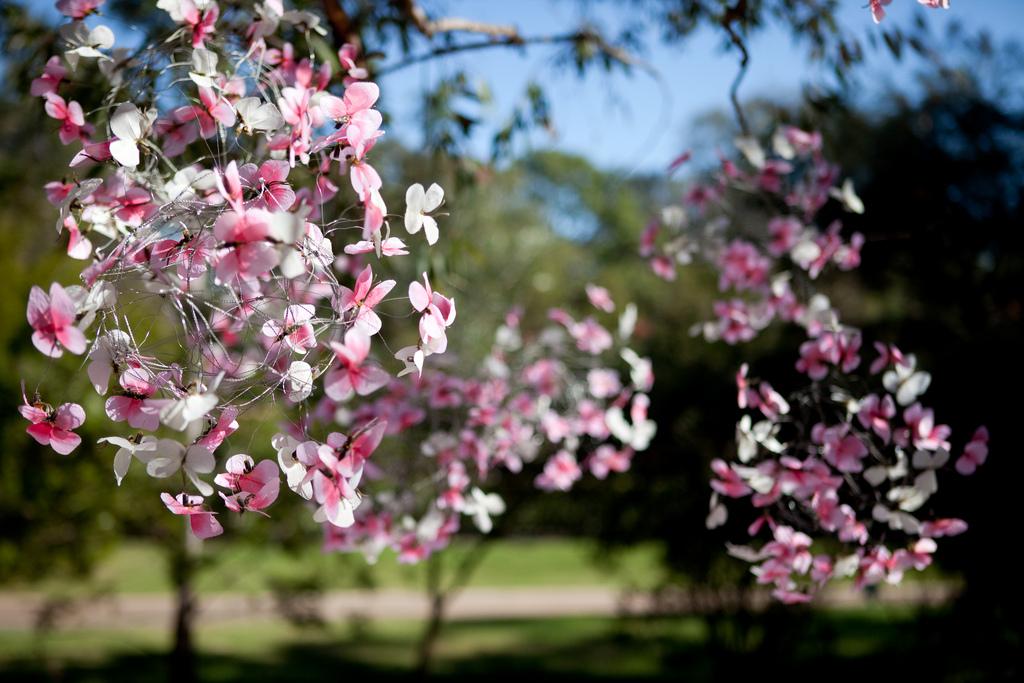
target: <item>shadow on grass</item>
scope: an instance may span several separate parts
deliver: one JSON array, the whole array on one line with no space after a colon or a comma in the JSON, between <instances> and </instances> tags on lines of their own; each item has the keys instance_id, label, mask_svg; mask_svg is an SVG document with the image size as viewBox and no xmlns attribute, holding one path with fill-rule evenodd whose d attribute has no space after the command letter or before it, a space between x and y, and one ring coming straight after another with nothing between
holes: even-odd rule
<instances>
[{"instance_id":1,"label":"shadow on grass","mask_svg":"<svg viewBox=\"0 0 1024 683\"><path fill-rule=\"evenodd\" d=\"M514 678L519 680L628 678L653 680L724 681L748 677L870 682L889 680L968 681L1014 680L1017 655L999 646L999 638L977 638L951 612L814 612L810 610L653 619L569 619L461 622L446 627L435 659L435 677L451 679ZM255 642L253 624L241 633L222 626L208 638L198 638L201 681L208 683L224 681L340 681L365 676L377 681L411 677L416 625L391 630L366 624L345 634L303 629L283 630ZM89 660L51 655L10 659L0 670L3 681L54 681L111 683L167 680L166 659L157 648Z\"/></svg>"}]
</instances>

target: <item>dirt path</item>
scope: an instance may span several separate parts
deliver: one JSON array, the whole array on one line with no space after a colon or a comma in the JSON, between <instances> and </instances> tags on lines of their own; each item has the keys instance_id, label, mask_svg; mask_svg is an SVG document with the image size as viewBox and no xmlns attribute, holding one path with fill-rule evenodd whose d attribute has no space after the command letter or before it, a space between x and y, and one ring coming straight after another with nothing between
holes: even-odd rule
<instances>
[{"instance_id":1,"label":"dirt path","mask_svg":"<svg viewBox=\"0 0 1024 683\"><path fill-rule=\"evenodd\" d=\"M625 614L645 614L657 611L659 605L675 613L702 612L735 600L737 596L706 592L698 593L678 592L662 596L656 601L646 594L627 594L610 587L561 587L487 588L466 588L453 599L448 610L449 618L455 620L535 618L575 616L613 616ZM356 617L379 619L423 619L428 613L429 603L423 592L387 589L372 591L338 591L283 601L271 594L251 595L225 594L202 595L199 600L200 618L203 623L280 619L285 612L313 614L328 621L338 621ZM105 596L62 603L38 594L0 592L0 629L22 630L36 628L42 623L61 629L102 628L165 627L171 623L174 606L171 594ZM870 600L890 604L940 605L955 596L955 587L944 584L907 584L896 588L887 586ZM824 606L853 606L867 603L868 598L850 589L827 591L818 601ZM748 601L757 606L767 602L766 596L759 595Z\"/></svg>"}]
</instances>

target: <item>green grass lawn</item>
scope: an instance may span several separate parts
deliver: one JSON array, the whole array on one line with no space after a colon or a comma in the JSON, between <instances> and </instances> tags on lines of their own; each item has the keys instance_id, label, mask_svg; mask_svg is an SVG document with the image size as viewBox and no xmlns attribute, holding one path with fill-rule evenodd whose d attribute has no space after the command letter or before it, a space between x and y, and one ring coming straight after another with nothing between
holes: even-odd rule
<instances>
[{"instance_id":1,"label":"green grass lawn","mask_svg":"<svg viewBox=\"0 0 1024 683\"><path fill-rule=\"evenodd\" d=\"M537 620L457 622L446 626L437 647L433 672L449 678L504 677L557 678L657 678L693 681L759 679L776 680L775 672L786 680L862 681L873 680L977 681L998 679L1007 652L986 652L963 642L957 621L944 613L877 608L839 611L775 610L763 615L694 616L650 619L572 618ZM196 637L202 681L336 681L367 674L375 679L410 676L421 625L410 621L352 622L305 629L281 623L226 624L200 628ZM103 682L167 680L165 654L170 644L167 630L136 629L100 631L64 631L39 636L24 632L0 632L0 680Z\"/></svg>"},{"instance_id":2,"label":"green grass lawn","mask_svg":"<svg viewBox=\"0 0 1024 683\"><path fill-rule=\"evenodd\" d=\"M325 590L335 590L365 587L421 588L424 580L424 565L398 565L393 554L383 555L376 565L368 565L360 555L323 554L314 546L293 554L272 546L238 543L208 543L203 549L203 560L196 584L201 593L229 592L248 593L267 591L276 587L305 586ZM613 556L601 555L594 544L584 540L560 538L499 539L489 544L468 585L500 587L581 585L585 586L650 587L657 583L659 576L659 548L652 544L636 546ZM37 590L52 593L64 593L96 589L118 593L155 593L171 589L166 559L157 545L146 543L125 543L98 565L90 577L63 577L5 586L2 590ZM473 545L458 541L440 559L449 569L460 562Z\"/></svg>"}]
</instances>

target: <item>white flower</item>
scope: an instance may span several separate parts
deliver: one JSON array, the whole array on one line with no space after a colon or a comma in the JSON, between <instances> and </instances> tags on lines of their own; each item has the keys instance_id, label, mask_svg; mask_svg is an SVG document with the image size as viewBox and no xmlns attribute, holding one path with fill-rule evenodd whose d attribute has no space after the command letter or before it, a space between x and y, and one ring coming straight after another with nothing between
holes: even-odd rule
<instances>
[{"instance_id":1,"label":"white flower","mask_svg":"<svg viewBox=\"0 0 1024 683\"><path fill-rule=\"evenodd\" d=\"M193 69L189 74L189 78L199 86L210 88L214 86L214 79L218 73L217 69L218 55L210 50L203 48L195 48L192 54L192 63Z\"/></svg>"},{"instance_id":2,"label":"white flower","mask_svg":"<svg viewBox=\"0 0 1024 683\"><path fill-rule=\"evenodd\" d=\"M397 374L398 378L416 371L418 376L422 375L422 371L425 358L425 354L423 350L416 346L407 346L398 350L395 354L395 358L404 363L404 369Z\"/></svg>"},{"instance_id":3,"label":"white flower","mask_svg":"<svg viewBox=\"0 0 1024 683\"><path fill-rule=\"evenodd\" d=\"M619 406L613 406L605 412L605 422L612 435L624 445L632 448L637 451L644 451L649 445L656 432L656 422L647 418L646 412L649 400L645 394L638 394L634 397L631 412L632 425L626 420L622 410Z\"/></svg>"},{"instance_id":4,"label":"white flower","mask_svg":"<svg viewBox=\"0 0 1024 683\"><path fill-rule=\"evenodd\" d=\"M750 415L743 415L737 425L736 434L738 457L740 461L746 463L753 459L757 454L759 444L772 453L781 454L785 449L784 445L775 438L779 430L779 426L767 420L763 420L753 423Z\"/></svg>"},{"instance_id":5,"label":"white flower","mask_svg":"<svg viewBox=\"0 0 1024 683\"><path fill-rule=\"evenodd\" d=\"M80 58L107 58L100 50L110 49L113 45L115 40L114 34L108 26L100 25L90 30L84 22L78 21L62 26L59 31L61 36L71 47L65 51L65 56L72 69L76 71Z\"/></svg>"},{"instance_id":6,"label":"white flower","mask_svg":"<svg viewBox=\"0 0 1024 683\"><path fill-rule=\"evenodd\" d=\"M628 341L634 332L638 316L638 311L637 307L634 303L630 302L625 307L618 320L618 334L620 339L624 341Z\"/></svg>"},{"instance_id":7,"label":"white flower","mask_svg":"<svg viewBox=\"0 0 1024 683\"><path fill-rule=\"evenodd\" d=\"M504 501L497 493L486 494L476 486L470 492L470 499L466 501L463 510L464 514L472 516L475 526L483 533L489 533L493 527L491 516L503 514L506 508Z\"/></svg>"},{"instance_id":8,"label":"white flower","mask_svg":"<svg viewBox=\"0 0 1024 683\"><path fill-rule=\"evenodd\" d=\"M169 427L178 431L183 431L192 423L203 418L206 414L216 406L219 400L212 388L208 390L200 389L170 402L164 406L160 413L160 420ZM219 377L214 384L219 384Z\"/></svg>"},{"instance_id":9,"label":"white flower","mask_svg":"<svg viewBox=\"0 0 1024 683\"><path fill-rule=\"evenodd\" d=\"M296 451L300 445L299 441L287 434L279 433L272 437L271 442L277 453L279 465L286 478L289 488L307 500L312 498L313 493L311 481L307 480L307 467L296 459Z\"/></svg>"},{"instance_id":10,"label":"white flower","mask_svg":"<svg viewBox=\"0 0 1024 683\"><path fill-rule=\"evenodd\" d=\"M115 369L115 364L120 365L122 360L132 351L131 338L124 332L120 330L112 330L97 339L89 356L90 363L87 369L87 373L96 391L101 395L106 393L111 375Z\"/></svg>"},{"instance_id":11,"label":"white flower","mask_svg":"<svg viewBox=\"0 0 1024 683\"><path fill-rule=\"evenodd\" d=\"M72 285L66 288L67 293L74 303L79 317L78 326L83 330L88 328L94 321L97 311L114 308L117 301L117 290L111 282L103 280L98 282L91 288L87 288L77 285Z\"/></svg>"},{"instance_id":12,"label":"white flower","mask_svg":"<svg viewBox=\"0 0 1024 683\"><path fill-rule=\"evenodd\" d=\"M906 406L912 403L930 387L931 377L930 373L916 371L916 357L912 354L906 356L905 364L896 364L893 369L883 374L883 384L887 391L895 395L897 401L901 406Z\"/></svg>"},{"instance_id":13,"label":"white flower","mask_svg":"<svg viewBox=\"0 0 1024 683\"><path fill-rule=\"evenodd\" d=\"M157 447L157 439L152 436L145 436L138 442L115 436L99 438L100 443L105 442L120 447L115 455L113 465L116 481L119 487L130 466L133 454L144 464L148 464L155 454Z\"/></svg>"},{"instance_id":14,"label":"white flower","mask_svg":"<svg viewBox=\"0 0 1024 683\"><path fill-rule=\"evenodd\" d=\"M148 109L144 114L133 103L121 103L116 109L110 121L111 132L116 139L110 144L110 153L117 162L128 168L135 168L141 160L138 145L144 140L156 118L156 112Z\"/></svg>"},{"instance_id":15,"label":"white flower","mask_svg":"<svg viewBox=\"0 0 1024 683\"><path fill-rule=\"evenodd\" d=\"M160 439L156 444L155 451L149 458L147 464L147 473L151 476L157 478L164 478L172 476L180 470L184 471L201 495L208 496L213 493L213 488L197 476L201 474L208 474L213 472L215 465L215 459L211 451L201 446L193 444L187 448L177 441L170 439Z\"/></svg>"},{"instance_id":16,"label":"white flower","mask_svg":"<svg viewBox=\"0 0 1024 683\"><path fill-rule=\"evenodd\" d=\"M906 533L915 535L920 532L920 522L914 517L907 512L899 511L893 511L880 504L876 504L872 510L872 516L875 521L886 523L891 529L905 531Z\"/></svg>"},{"instance_id":17,"label":"white flower","mask_svg":"<svg viewBox=\"0 0 1024 683\"><path fill-rule=\"evenodd\" d=\"M641 357L634 351L630 348L626 347L621 350L620 355L630 367L630 378L633 385L638 391L644 392L648 391L652 388L654 380L653 365L650 359Z\"/></svg>"},{"instance_id":18,"label":"white flower","mask_svg":"<svg viewBox=\"0 0 1024 683\"><path fill-rule=\"evenodd\" d=\"M726 508L719 500L718 493L712 493L709 503L709 511L705 521L705 525L707 529L714 529L723 525L728 520L728 513Z\"/></svg>"},{"instance_id":19,"label":"white flower","mask_svg":"<svg viewBox=\"0 0 1024 683\"><path fill-rule=\"evenodd\" d=\"M422 184L416 183L407 188L406 199L405 227L410 234L414 234L423 228L428 244L432 245L436 243L439 237L437 221L427 214L435 210L442 204L444 197L444 190L434 182L425 192Z\"/></svg>"},{"instance_id":20,"label":"white flower","mask_svg":"<svg viewBox=\"0 0 1024 683\"><path fill-rule=\"evenodd\" d=\"M864 204L855 191L853 183L851 179L846 179L840 189L834 188L829 188L829 194L834 198L841 202L848 211L859 214L863 214L865 210Z\"/></svg>"},{"instance_id":21,"label":"white flower","mask_svg":"<svg viewBox=\"0 0 1024 683\"><path fill-rule=\"evenodd\" d=\"M294 361L290 365L287 373L285 377L286 389L286 395L289 401L296 403L302 402L311 394L313 387L313 375L311 366L306 361Z\"/></svg>"},{"instance_id":22,"label":"white flower","mask_svg":"<svg viewBox=\"0 0 1024 683\"><path fill-rule=\"evenodd\" d=\"M243 132L252 134L258 131L272 132L284 126L284 121L277 107L273 103L263 102L257 97L247 97L239 100L235 104L235 109L240 121L240 126Z\"/></svg>"},{"instance_id":23,"label":"white flower","mask_svg":"<svg viewBox=\"0 0 1024 683\"><path fill-rule=\"evenodd\" d=\"M766 159L765 152L756 139L749 137L742 137L735 139L735 145L740 151L751 165L759 169L765 165Z\"/></svg>"}]
</instances>

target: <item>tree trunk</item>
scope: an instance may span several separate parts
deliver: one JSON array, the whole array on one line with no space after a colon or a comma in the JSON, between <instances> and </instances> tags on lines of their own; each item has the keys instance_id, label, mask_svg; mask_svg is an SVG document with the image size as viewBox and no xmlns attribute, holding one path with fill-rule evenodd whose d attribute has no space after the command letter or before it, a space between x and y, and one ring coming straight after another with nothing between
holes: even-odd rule
<instances>
[{"instance_id":1,"label":"tree trunk","mask_svg":"<svg viewBox=\"0 0 1024 683\"><path fill-rule=\"evenodd\" d=\"M440 555L434 553L427 561L427 586L430 603L430 610L426 625L419 641L417 650L416 673L420 676L428 675L433 660L435 647L444 621L444 611L447 594L442 587L442 569Z\"/></svg>"},{"instance_id":2,"label":"tree trunk","mask_svg":"<svg viewBox=\"0 0 1024 683\"><path fill-rule=\"evenodd\" d=\"M196 608L196 599L193 587L193 581L196 565L195 553L198 540L191 536L186 529L184 545L171 557L171 573L176 595L176 607L174 621L174 642L168 661L169 679L175 683L199 683L193 640L193 624Z\"/></svg>"}]
</instances>

